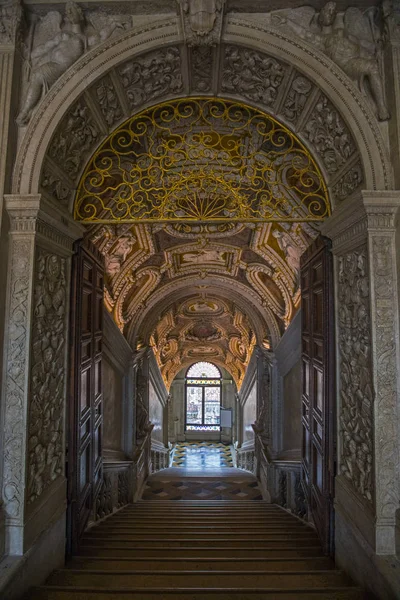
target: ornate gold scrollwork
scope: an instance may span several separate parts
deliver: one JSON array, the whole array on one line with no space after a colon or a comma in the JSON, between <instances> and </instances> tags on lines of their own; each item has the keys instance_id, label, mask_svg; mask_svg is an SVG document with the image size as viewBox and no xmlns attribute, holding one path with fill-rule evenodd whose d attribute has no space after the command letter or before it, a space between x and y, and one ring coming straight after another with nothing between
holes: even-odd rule
<instances>
[{"instance_id":1,"label":"ornate gold scrollwork","mask_svg":"<svg viewBox=\"0 0 400 600\"><path fill-rule=\"evenodd\" d=\"M330 215L329 195L321 172L307 149L290 130L267 114L241 103L214 98L191 98L171 101L145 110L123 123L106 139L93 156L83 174L77 191L74 214L76 220L86 222L199 222L320 221Z\"/></svg>"}]
</instances>

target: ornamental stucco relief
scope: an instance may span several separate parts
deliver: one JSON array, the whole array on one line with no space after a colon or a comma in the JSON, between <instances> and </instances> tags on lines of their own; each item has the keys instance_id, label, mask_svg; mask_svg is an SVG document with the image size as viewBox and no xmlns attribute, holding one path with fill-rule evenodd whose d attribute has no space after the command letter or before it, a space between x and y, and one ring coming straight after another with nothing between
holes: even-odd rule
<instances>
[{"instance_id":1,"label":"ornamental stucco relief","mask_svg":"<svg viewBox=\"0 0 400 600\"><path fill-rule=\"evenodd\" d=\"M65 381L66 311L67 294L66 285L66 259L38 248L36 258L33 309L31 385L31 398L29 410L28 447L28 484L27 504L34 502L64 471L63 450L64 393Z\"/></svg>"},{"instance_id":2,"label":"ornamental stucco relief","mask_svg":"<svg viewBox=\"0 0 400 600\"><path fill-rule=\"evenodd\" d=\"M373 459L373 412L374 396L372 376L371 347L371 322L369 305L370 291L367 267L367 246L363 247L339 257L338 292L338 314L339 336L338 344L340 367L340 412L339 419L342 444L340 451L340 472L349 482L360 496L371 504L373 500L373 481L372 477Z\"/></svg>"}]
</instances>

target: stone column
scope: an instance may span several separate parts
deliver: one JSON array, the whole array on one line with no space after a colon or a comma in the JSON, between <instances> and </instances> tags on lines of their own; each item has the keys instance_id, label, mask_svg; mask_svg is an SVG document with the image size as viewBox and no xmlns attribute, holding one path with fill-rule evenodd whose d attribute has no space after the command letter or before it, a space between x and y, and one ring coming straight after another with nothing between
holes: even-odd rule
<instances>
[{"instance_id":1,"label":"stone column","mask_svg":"<svg viewBox=\"0 0 400 600\"><path fill-rule=\"evenodd\" d=\"M395 521L400 499L399 488L399 410L400 404L398 367L400 358L399 345L399 295L396 258L396 217L400 203L400 192L392 191L376 192L364 191L360 197L338 207L322 228L322 233L332 239L335 258L336 299L336 336L338 368L338 472L336 479L336 525L337 547L345 545L344 536L349 537L349 528L363 545L377 555L395 555Z\"/></svg>"},{"instance_id":2,"label":"stone column","mask_svg":"<svg viewBox=\"0 0 400 600\"><path fill-rule=\"evenodd\" d=\"M7 254L7 220L4 221L4 193L6 189L6 177L9 173L10 160L9 155L11 150L10 139L11 107L15 61L15 51L17 35L22 14L21 6L16 3L0 7L0 98L0 229L0 255L5 262ZM0 274L0 340L4 334L5 277L6 273L5 267ZM0 561L5 551L5 516L2 503L0 498ZM0 364L2 364L3 353L0 347ZM2 375L0 371L0 390L2 385ZM2 475L0 464L0 480Z\"/></svg>"},{"instance_id":3,"label":"stone column","mask_svg":"<svg viewBox=\"0 0 400 600\"><path fill-rule=\"evenodd\" d=\"M36 195L5 197L6 207L10 220L10 230L6 314L7 329L4 341L4 368L2 420L3 426L3 470L2 493L6 517L6 535L7 553L17 555L23 555L44 531L64 517L66 503L65 452L65 419L67 372L70 266L73 242L82 236L82 230L70 217Z\"/></svg>"}]
</instances>

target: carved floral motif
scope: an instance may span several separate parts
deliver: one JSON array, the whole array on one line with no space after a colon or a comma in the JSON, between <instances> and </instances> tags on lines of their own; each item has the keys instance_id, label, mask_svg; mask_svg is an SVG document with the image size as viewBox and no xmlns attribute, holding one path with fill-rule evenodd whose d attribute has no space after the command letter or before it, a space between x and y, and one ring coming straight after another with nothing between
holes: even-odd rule
<instances>
[{"instance_id":1,"label":"carved floral motif","mask_svg":"<svg viewBox=\"0 0 400 600\"><path fill-rule=\"evenodd\" d=\"M119 100L112 81L110 77L106 75L95 87L95 94L105 120L109 128L122 119L123 113Z\"/></svg>"},{"instance_id":2,"label":"carved floral motif","mask_svg":"<svg viewBox=\"0 0 400 600\"><path fill-rule=\"evenodd\" d=\"M50 484L63 473L63 413L65 374L66 278L66 259L38 248L37 253L33 311L31 390L31 399L29 411L28 448L28 504L37 499Z\"/></svg>"},{"instance_id":3,"label":"carved floral motif","mask_svg":"<svg viewBox=\"0 0 400 600\"><path fill-rule=\"evenodd\" d=\"M118 73L120 77L128 98L131 108L136 108L141 104L158 98L163 95L175 94L181 91L183 87L181 69L181 61L180 52L178 48L171 47L149 53L132 61L127 62L118 69Z\"/></svg>"},{"instance_id":4,"label":"carved floral motif","mask_svg":"<svg viewBox=\"0 0 400 600\"><path fill-rule=\"evenodd\" d=\"M274 58L249 49L236 46L227 46L225 51L223 77L221 83L221 87L223 91L236 94L240 94L252 101L262 102L268 106L272 106L277 98L278 91L283 79L285 72L285 66Z\"/></svg>"},{"instance_id":5,"label":"carved floral motif","mask_svg":"<svg viewBox=\"0 0 400 600\"><path fill-rule=\"evenodd\" d=\"M339 114L327 98L321 94L306 124L302 133L320 155L328 173L331 174L335 173L343 166L356 150L354 142L347 128Z\"/></svg>"},{"instance_id":6,"label":"carved floral motif","mask_svg":"<svg viewBox=\"0 0 400 600\"><path fill-rule=\"evenodd\" d=\"M371 357L371 321L369 307L370 292L367 269L367 251L366 246L339 257L338 302L340 377L340 393L341 405L339 418L342 443L340 463L340 472L366 501L372 502L373 490L372 472L373 460L373 405L374 399Z\"/></svg>"},{"instance_id":7,"label":"carved floral motif","mask_svg":"<svg viewBox=\"0 0 400 600\"><path fill-rule=\"evenodd\" d=\"M213 51L212 48L205 46L197 46L192 48L191 55L192 89L197 92L205 92L211 90L212 84Z\"/></svg>"}]
</instances>

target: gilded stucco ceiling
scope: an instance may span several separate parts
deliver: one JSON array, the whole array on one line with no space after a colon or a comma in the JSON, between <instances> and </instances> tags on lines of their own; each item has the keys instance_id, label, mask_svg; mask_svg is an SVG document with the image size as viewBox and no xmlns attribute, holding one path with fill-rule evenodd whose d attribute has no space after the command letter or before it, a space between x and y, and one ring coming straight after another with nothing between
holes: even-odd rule
<instances>
[{"instance_id":1,"label":"gilded stucco ceiling","mask_svg":"<svg viewBox=\"0 0 400 600\"><path fill-rule=\"evenodd\" d=\"M308 223L222 224L161 224L99 224L91 229L90 238L104 255L106 274L105 305L133 347L152 346L167 388L181 368L201 359L214 362L228 369L239 388L255 343L266 346L275 344L292 319L300 303L298 271L300 256L316 235L316 230Z\"/></svg>"}]
</instances>

